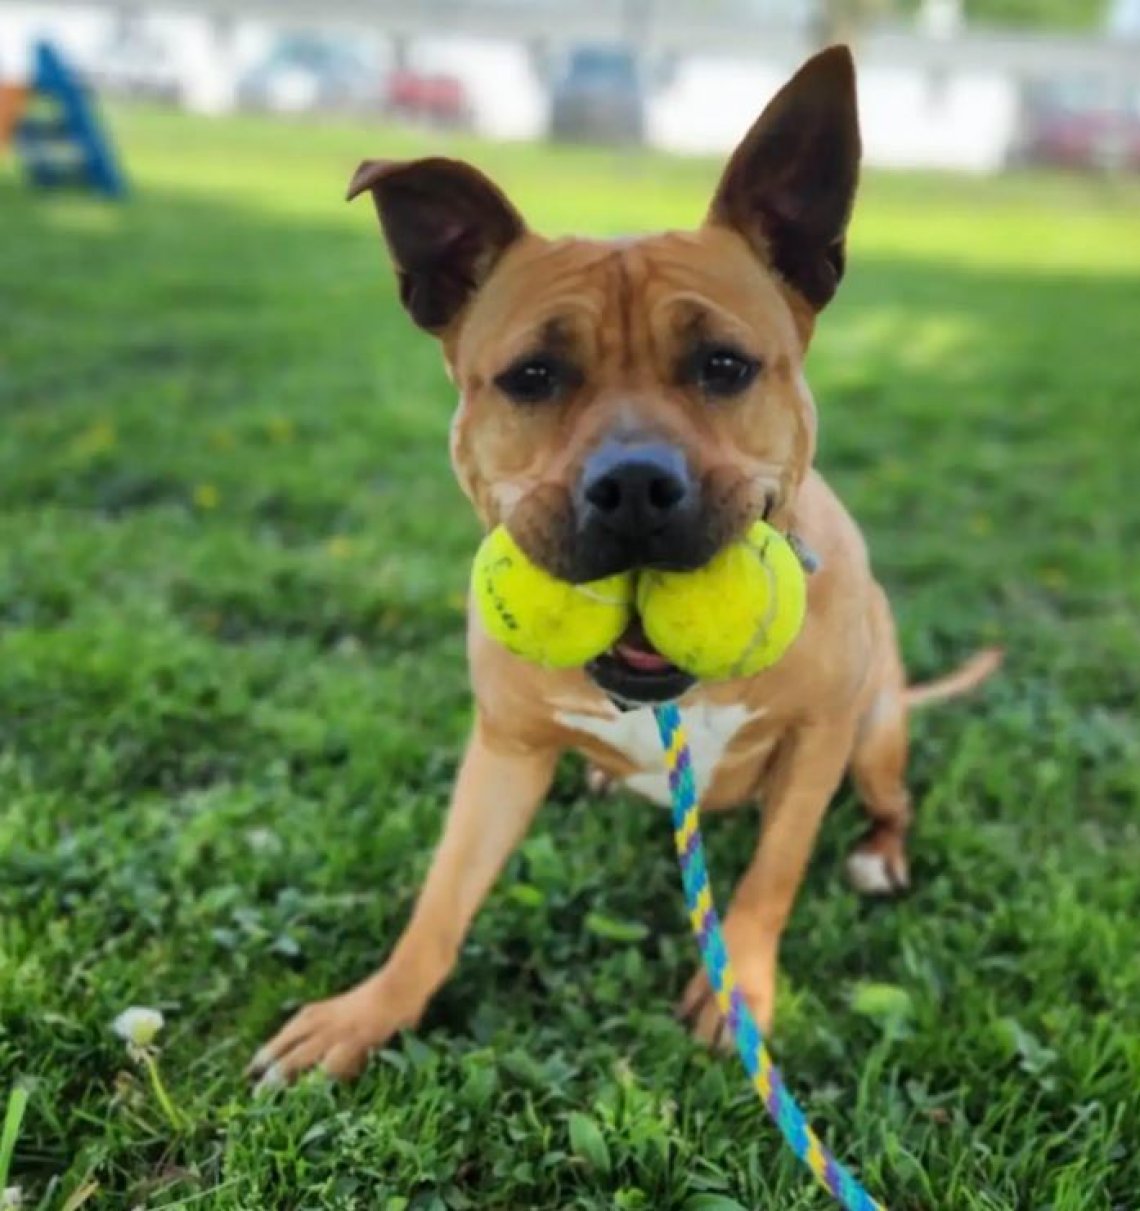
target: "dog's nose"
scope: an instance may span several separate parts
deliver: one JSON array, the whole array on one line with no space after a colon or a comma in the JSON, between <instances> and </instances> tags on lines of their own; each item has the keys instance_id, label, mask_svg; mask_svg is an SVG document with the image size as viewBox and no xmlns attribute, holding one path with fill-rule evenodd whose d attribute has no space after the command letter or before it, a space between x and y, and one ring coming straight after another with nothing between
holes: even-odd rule
<instances>
[{"instance_id":1,"label":"dog's nose","mask_svg":"<svg viewBox=\"0 0 1140 1211\"><path fill-rule=\"evenodd\" d=\"M594 522L618 537L628 540L646 538L663 530L690 501L692 490L690 474L682 452L664 443L627 444L614 442L605 444L592 454L585 465L580 482L580 495L586 523Z\"/></svg>"}]
</instances>

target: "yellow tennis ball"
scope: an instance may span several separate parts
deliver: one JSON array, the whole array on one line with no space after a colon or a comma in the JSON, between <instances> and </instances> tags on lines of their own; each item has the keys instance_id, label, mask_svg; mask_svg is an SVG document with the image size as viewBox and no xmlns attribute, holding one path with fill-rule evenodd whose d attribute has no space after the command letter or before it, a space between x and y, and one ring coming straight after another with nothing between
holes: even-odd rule
<instances>
[{"instance_id":1,"label":"yellow tennis ball","mask_svg":"<svg viewBox=\"0 0 1140 1211\"><path fill-rule=\"evenodd\" d=\"M477 553L472 572L472 592L487 633L514 653L537 664L560 668L582 667L611 647L626 629L633 613L634 581L628 573L580 584L559 580L530 561L503 525L488 533Z\"/></svg>"},{"instance_id":2,"label":"yellow tennis ball","mask_svg":"<svg viewBox=\"0 0 1140 1211\"><path fill-rule=\"evenodd\" d=\"M800 560L785 537L764 522L755 523L743 539L723 549L703 568L684 573L647 570L640 574L636 601L646 636L658 652L700 680L724 680L751 675L778 662L803 626L806 606L806 579Z\"/></svg>"}]
</instances>

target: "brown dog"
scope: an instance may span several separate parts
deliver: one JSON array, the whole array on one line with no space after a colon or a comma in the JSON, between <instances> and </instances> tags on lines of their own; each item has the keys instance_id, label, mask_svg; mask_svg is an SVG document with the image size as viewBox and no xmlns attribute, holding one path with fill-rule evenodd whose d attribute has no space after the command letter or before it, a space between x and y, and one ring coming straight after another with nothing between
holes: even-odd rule
<instances>
[{"instance_id":1,"label":"brown dog","mask_svg":"<svg viewBox=\"0 0 1140 1211\"><path fill-rule=\"evenodd\" d=\"M528 665L490 641L471 612L468 651L478 713L440 845L411 921L384 967L348 993L304 1008L257 1055L252 1070L275 1083L315 1064L340 1077L357 1073L370 1050L415 1022L454 965L473 915L542 803L560 753L577 748L608 775L655 799L666 799L663 759L648 704L682 695L705 809L764 801L759 845L726 913L725 932L743 991L762 1026L771 1024L779 941L828 804L849 767L872 824L849 861L850 876L863 892L888 892L907 885L906 837L911 813L905 778L908 705L965 691L986 676L998 658L986 652L943 682L907 691L886 596L873 578L860 531L812 466L817 418L802 366L817 315L839 286L860 154L853 68L848 51L836 47L813 58L771 102L731 159L700 230L627 241L548 240L530 232L508 199L473 167L445 159L361 164L348 196L370 189L398 276L401 299L415 323L438 337L460 400L451 440L458 479L487 527L504 522L533 559L564 579L582 582L635 566L697 567L763 515L819 556L803 632L779 666L744 681L699 686L649 648L637 625L589 669L557 672ZM721 1024L704 975L698 971L683 994L682 1008L700 1039L717 1041Z\"/></svg>"}]
</instances>

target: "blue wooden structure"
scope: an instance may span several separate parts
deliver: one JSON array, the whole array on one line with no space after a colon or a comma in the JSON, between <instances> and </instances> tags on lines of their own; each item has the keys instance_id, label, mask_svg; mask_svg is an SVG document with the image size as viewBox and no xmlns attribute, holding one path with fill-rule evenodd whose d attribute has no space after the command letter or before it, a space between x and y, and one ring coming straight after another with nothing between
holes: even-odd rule
<instances>
[{"instance_id":1,"label":"blue wooden structure","mask_svg":"<svg viewBox=\"0 0 1140 1211\"><path fill-rule=\"evenodd\" d=\"M35 46L34 74L26 109L14 128L13 143L31 183L42 188L77 188L90 190L112 198L121 198L127 193L127 184L110 139L97 113L92 94L52 44L42 41Z\"/></svg>"}]
</instances>

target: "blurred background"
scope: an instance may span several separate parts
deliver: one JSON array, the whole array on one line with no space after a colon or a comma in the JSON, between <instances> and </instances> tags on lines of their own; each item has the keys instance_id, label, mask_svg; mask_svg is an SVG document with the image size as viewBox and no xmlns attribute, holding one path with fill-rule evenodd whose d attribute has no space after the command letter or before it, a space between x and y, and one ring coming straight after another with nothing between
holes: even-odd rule
<instances>
[{"instance_id":1,"label":"blurred background","mask_svg":"<svg viewBox=\"0 0 1140 1211\"><path fill-rule=\"evenodd\" d=\"M1140 0L328 0L316 6L300 0L168 0L164 3L31 5L0 2L0 75L20 77L32 35L49 35L107 96L138 98L212 114L244 110L291 113L338 110L473 132L494 139L550 139L652 146L671 151L707 153L728 149L776 86L812 47L842 40L858 43L868 161L873 165L991 171L1036 161L1085 168L1140 168Z\"/></svg>"}]
</instances>

